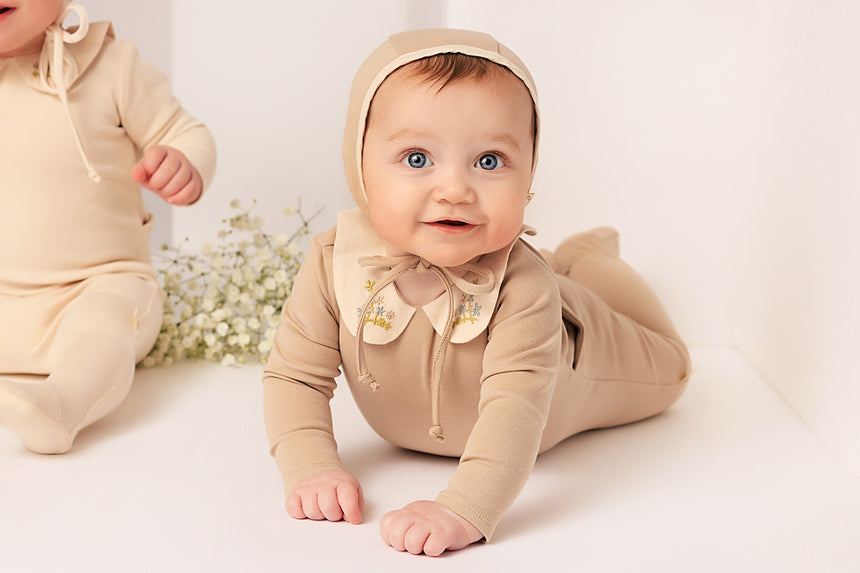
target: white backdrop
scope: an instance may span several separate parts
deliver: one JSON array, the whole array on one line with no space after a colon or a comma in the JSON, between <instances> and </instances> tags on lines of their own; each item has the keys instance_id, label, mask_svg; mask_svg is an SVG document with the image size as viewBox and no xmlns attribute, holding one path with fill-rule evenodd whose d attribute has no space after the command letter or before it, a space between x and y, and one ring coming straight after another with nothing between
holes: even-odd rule
<instances>
[{"instance_id":1,"label":"white backdrop","mask_svg":"<svg viewBox=\"0 0 860 573\"><path fill-rule=\"evenodd\" d=\"M81 0L94 16L113 19L119 36L135 39L143 53L171 74L175 92L187 107L211 127L219 146L219 167L212 189L198 206L171 211L158 206L158 238L211 240L232 198L257 199L269 225L291 225L274 214L302 199L306 208L326 207L314 230L321 231L334 223L336 210L352 206L341 170L340 147L349 84L362 59L389 34L409 28L447 25L485 30L516 51L533 71L541 96L543 135L540 164L527 221L538 229L537 245L550 247L569 234L593 225L611 224L622 232L622 255L654 285L690 346L737 346L852 468L860 474L860 305L857 301L860 198L860 80L855 56L860 52L858 4L850 0L556 0L344 1L250 0L236 5L200 0Z\"/></svg>"}]
</instances>

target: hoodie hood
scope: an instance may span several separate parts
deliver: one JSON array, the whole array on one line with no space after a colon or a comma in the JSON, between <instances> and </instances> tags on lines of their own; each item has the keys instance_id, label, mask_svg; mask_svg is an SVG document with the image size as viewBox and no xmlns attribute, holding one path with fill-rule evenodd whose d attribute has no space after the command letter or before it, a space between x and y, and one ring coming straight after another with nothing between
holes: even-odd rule
<instances>
[{"instance_id":1,"label":"hoodie hood","mask_svg":"<svg viewBox=\"0 0 860 573\"><path fill-rule=\"evenodd\" d=\"M367 207L362 168L363 141L367 117L371 102L378 88L389 75L402 66L420 59L444 53L456 53L483 58L507 68L526 85L534 104L536 120L532 178L536 167L539 130L539 111L536 87L530 73L521 60L509 49L487 34L467 30L447 29L426 29L403 32L392 36L368 56L356 74L351 89L342 151L345 172L350 191L357 205L366 213Z\"/></svg>"}]
</instances>

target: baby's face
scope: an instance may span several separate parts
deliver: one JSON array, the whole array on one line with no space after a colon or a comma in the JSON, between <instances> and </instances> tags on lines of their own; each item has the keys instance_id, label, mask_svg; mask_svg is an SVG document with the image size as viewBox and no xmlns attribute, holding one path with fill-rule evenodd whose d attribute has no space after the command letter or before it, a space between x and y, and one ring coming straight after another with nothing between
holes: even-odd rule
<instances>
[{"instance_id":1,"label":"baby's face","mask_svg":"<svg viewBox=\"0 0 860 573\"><path fill-rule=\"evenodd\" d=\"M36 52L40 50L45 37L45 31L56 19L60 14L64 5L63 0L0 0L0 57L9 57Z\"/></svg>"},{"instance_id":2,"label":"baby's face","mask_svg":"<svg viewBox=\"0 0 860 573\"><path fill-rule=\"evenodd\" d=\"M507 246L520 234L531 176L533 152L533 105L527 89L517 78L494 74L480 80L462 79L441 89L401 68L387 78L375 95L364 140L362 165L370 220L377 232L389 245L389 255L416 254L439 266L455 266Z\"/></svg>"}]
</instances>

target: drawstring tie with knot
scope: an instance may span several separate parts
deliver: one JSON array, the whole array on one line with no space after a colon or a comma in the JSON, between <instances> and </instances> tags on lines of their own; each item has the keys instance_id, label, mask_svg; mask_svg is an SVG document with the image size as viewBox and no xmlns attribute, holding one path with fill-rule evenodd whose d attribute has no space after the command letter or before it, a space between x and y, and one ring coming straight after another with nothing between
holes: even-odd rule
<instances>
[{"instance_id":1,"label":"drawstring tie with knot","mask_svg":"<svg viewBox=\"0 0 860 573\"><path fill-rule=\"evenodd\" d=\"M86 37L89 27L89 22L86 11L79 5L73 4L66 7L54 23L46 31L47 38L40 56L39 67L39 74L42 87L49 93L58 95L62 103L79 153L91 179L95 182L101 181L101 176L89 160L84 149L69 107L67 91L67 84L68 78L74 78L77 74L77 64L71 56L67 56L64 49L64 43L73 44L78 43ZM72 34L62 27L63 21L73 12L77 13L81 24Z\"/></svg>"},{"instance_id":2,"label":"drawstring tie with knot","mask_svg":"<svg viewBox=\"0 0 860 573\"><path fill-rule=\"evenodd\" d=\"M444 442L444 434L439 415L441 375L456 316L454 286L468 295L478 295L491 292L495 285L495 278L491 269L487 266L475 263L469 263L449 268L436 266L416 255L394 257L380 256L361 257L357 260L362 267L380 266L390 268L389 272L376 283L361 311L357 333L357 362L360 383L368 384L374 392L380 387L371 373L367 369L364 345L364 328L367 314L378 293L405 273L412 271L422 274L429 271L435 273L442 282L449 301L449 312L441 340L433 359L431 373L431 415L432 425L428 433L438 442ZM452 269L474 274L484 279L484 282L472 283L455 274Z\"/></svg>"}]
</instances>

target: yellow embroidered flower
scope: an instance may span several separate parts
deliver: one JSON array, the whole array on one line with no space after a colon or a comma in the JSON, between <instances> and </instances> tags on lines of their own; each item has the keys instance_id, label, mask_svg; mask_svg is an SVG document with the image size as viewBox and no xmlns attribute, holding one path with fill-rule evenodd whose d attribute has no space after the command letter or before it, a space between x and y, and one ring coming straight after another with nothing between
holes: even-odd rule
<instances>
[{"instance_id":1,"label":"yellow embroidered flower","mask_svg":"<svg viewBox=\"0 0 860 573\"><path fill-rule=\"evenodd\" d=\"M387 331L391 329L393 320L396 318L396 313L392 310L386 310L384 306L384 296L380 294L375 297L372 302L370 308L364 316L364 320L365 324L382 328ZM359 320L361 320L361 308L356 309Z\"/></svg>"}]
</instances>

